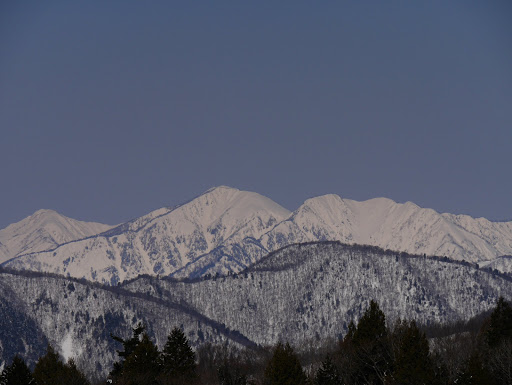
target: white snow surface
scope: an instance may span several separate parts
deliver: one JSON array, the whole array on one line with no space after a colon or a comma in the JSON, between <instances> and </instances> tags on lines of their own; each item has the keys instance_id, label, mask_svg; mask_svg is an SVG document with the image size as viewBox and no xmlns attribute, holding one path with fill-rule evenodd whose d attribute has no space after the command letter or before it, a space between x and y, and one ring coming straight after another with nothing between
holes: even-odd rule
<instances>
[{"instance_id":1,"label":"white snow surface","mask_svg":"<svg viewBox=\"0 0 512 385\"><path fill-rule=\"evenodd\" d=\"M6 264L10 268L52 272L112 284L143 274L156 275L172 275L176 277L195 277L207 274L238 272L271 252L293 243L328 240L339 241L350 244L364 244L407 253L446 256L450 258L483 264L504 255L512 255L512 222L491 222L484 218L476 219L466 215L441 214L431 209L422 208L410 202L402 204L385 198L378 198L360 202L342 198L332 194L309 199L292 213L263 195L222 186L209 190L195 199L174 208L162 208L94 237L66 243L50 251L22 255Z\"/></svg>"},{"instance_id":2,"label":"white snow surface","mask_svg":"<svg viewBox=\"0 0 512 385\"><path fill-rule=\"evenodd\" d=\"M82 349L78 345L74 343L73 336L74 335L73 331L69 331L65 336L61 343L61 354L64 359L65 362L68 362L70 358L75 358L81 354L82 353Z\"/></svg>"},{"instance_id":3,"label":"white snow surface","mask_svg":"<svg viewBox=\"0 0 512 385\"><path fill-rule=\"evenodd\" d=\"M10 225L4 229L0 230L0 263L19 255L32 253L52 249L64 243L98 234L99 233L108 230L111 226L99 223L80 221L63 216L55 211L42 209L37 211L32 215L16 223Z\"/></svg>"}]
</instances>

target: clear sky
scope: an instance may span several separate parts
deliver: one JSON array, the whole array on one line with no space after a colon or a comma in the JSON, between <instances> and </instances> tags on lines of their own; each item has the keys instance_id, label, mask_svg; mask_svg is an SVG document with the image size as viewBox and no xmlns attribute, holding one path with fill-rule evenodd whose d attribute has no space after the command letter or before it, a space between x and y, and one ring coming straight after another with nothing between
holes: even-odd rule
<instances>
[{"instance_id":1,"label":"clear sky","mask_svg":"<svg viewBox=\"0 0 512 385\"><path fill-rule=\"evenodd\" d=\"M497 220L512 219L512 1L252 1L1 1L0 10L0 229L44 207L74 218L116 224L158 208L182 203L213 186L225 185L262 193L292 211L309 197L330 193L357 200L384 196L399 202L408 201L443 212L463 213Z\"/></svg>"}]
</instances>

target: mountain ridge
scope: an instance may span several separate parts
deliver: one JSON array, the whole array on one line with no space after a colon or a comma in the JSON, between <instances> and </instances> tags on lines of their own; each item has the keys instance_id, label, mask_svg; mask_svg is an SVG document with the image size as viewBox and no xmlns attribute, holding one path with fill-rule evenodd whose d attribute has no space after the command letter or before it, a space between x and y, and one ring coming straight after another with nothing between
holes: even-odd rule
<instances>
[{"instance_id":1,"label":"mountain ridge","mask_svg":"<svg viewBox=\"0 0 512 385\"><path fill-rule=\"evenodd\" d=\"M19 256L4 263L9 268L49 271L114 284L141 274L170 275L177 277L195 277L207 274L225 274L239 271L256 262L264 256L289 244L319 241L338 241L351 244L365 244L408 253L445 256L475 263L487 263L503 255L512 255L512 222L492 222L486 219L446 213L441 214L432 209L422 208L412 202L398 203L388 198L375 198L360 202L329 194L308 199L292 212L260 194L219 185L180 205L161 208L90 237L59 245L50 251L39 251ZM495 266L509 266L502 263Z\"/></svg>"}]
</instances>

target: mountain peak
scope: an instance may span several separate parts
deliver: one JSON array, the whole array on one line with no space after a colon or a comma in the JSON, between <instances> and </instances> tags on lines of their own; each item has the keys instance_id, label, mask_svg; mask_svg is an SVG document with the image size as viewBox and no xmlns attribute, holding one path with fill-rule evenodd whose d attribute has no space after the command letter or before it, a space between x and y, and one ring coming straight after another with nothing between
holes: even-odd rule
<instances>
[{"instance_id":1,"label":"mountain peak","mask_svg":"<svg viewBox=\"0 0 512 385\"><path fill-rule=\"evenodd\" d=\"M307 199L304 203L304 205L317 204L321 204L340 203L343 201L341 197L335 194L324 194L326 195L322 195L315 197L314 197Z\"/></svg>"},{"instance_id":2,"label":"mountain peak","mask_svg":"<svg viewBox=\"0 0 512 385\"><path fill-rule=\"evenodd\" d=\"M39 209L30 216L50 215L56 215L54 214L62 215L57 212L57 211L50 209Z\"/></svg>"},{"instance_id":3,"label":"mountain peak","mask_svg":"<svg viewBox=\"0 0 512 385\"><path fill-rule=\"evenodd\" d=\"M0 263L21 254L25 254L47 250L55 247L60 244L97 234L110 228L111 226L103 224L90 222L83 222L66 217L53 210L47 209L39 209L30 216L10 225L4 229L0 230Z\"/></svg>"},{"instance_id":4,"label":"mountain peak","mask_svg":"<svg viewBox=\"0 0 512 385\"><path fill-rule=\"evenodd\" d=\"M237 192L241 191L239 189L224 185L219 185L221 186L215 186L208 189L202 194L200 195L203 195L215 192L221 193L224 192Z\"/></svg>"}]
</instances>

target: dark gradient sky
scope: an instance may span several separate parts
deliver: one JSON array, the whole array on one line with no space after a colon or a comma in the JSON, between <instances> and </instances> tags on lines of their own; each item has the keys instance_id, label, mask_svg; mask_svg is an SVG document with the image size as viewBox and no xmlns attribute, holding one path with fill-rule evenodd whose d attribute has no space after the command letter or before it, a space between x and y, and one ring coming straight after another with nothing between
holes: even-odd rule
<instances>
[{"instance_id":1,"label":"dark gradient sky","mask_svg":"<svg viewBox=\"0 0 512 385\"><path fill-rule=\"evenodd\" d=\"M0 2L0 229L42 208L51 208L73 218L116 224L160 207L178 204L218 184L258 192L293 210L309 197L330 193L357 200L384 196L400 202L410 201L443 212L463 213L497 220L512 219L512 1L345 1L305 2L85 1Z\"/></svg>"}]
</instances>

